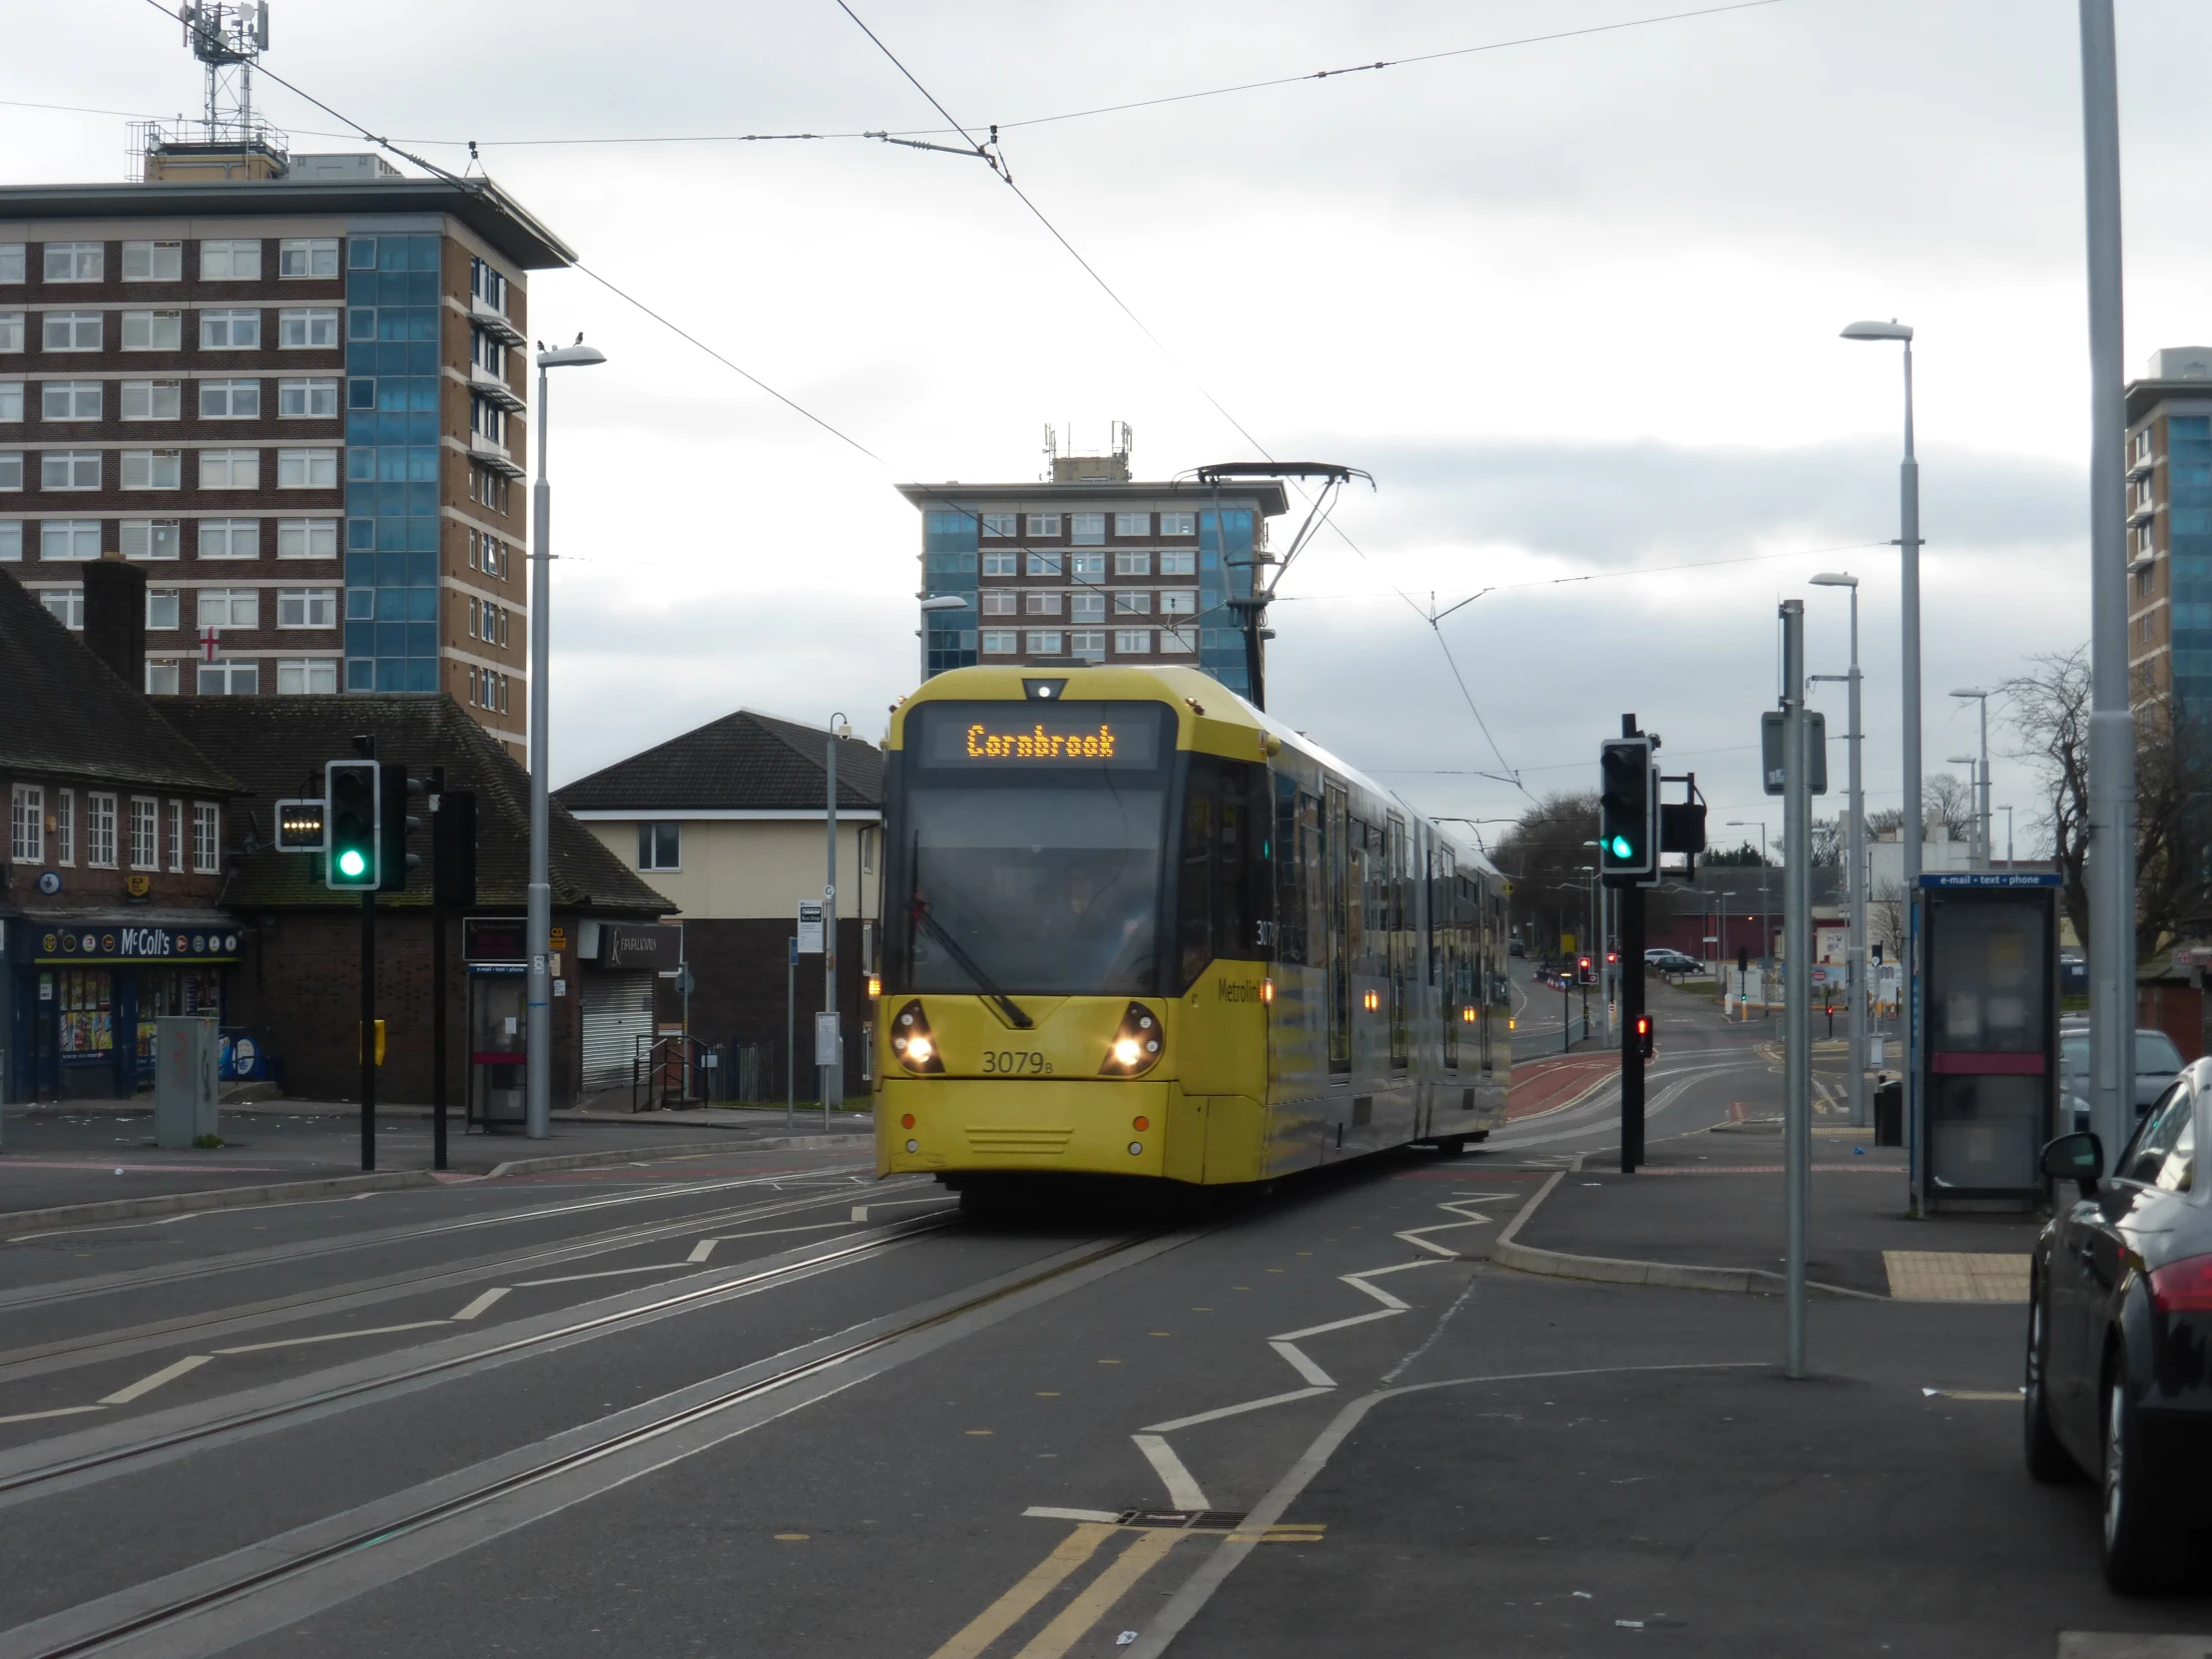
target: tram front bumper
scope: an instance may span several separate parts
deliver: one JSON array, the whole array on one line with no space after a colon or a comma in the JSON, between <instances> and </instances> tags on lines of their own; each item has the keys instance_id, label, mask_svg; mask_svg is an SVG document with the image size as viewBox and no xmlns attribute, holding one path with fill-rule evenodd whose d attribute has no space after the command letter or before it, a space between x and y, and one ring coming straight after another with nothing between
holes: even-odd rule
<instances>
[{"instance_id":1,"label":"tram front bumper","mask_svg":"<svg viewBox=\"0 0 2212 1659\"><path fill-rule=\"evenodd\" d=\"M1001 1171L1069 1172L1159 1176L1164 1172L1171 1084L1165 1081L885 1078L874 1105L877 1174Z\"/></svg>"}]
</instances>

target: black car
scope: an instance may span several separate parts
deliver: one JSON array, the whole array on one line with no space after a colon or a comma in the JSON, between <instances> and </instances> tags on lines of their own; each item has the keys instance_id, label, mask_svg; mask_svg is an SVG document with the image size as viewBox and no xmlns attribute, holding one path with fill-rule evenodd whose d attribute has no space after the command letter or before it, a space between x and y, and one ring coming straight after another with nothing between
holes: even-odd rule
<instances>
[{"instance_id":1,"label":"black car","mask_svg":"<svg viewBox=\"0 0 2212 1659\"><path fill-rule=\"evenodd\" d=\"M2200 1188L2193 1179L2199 1113L2212 1109L2212 1059L2188 1065L2139 1122L2107 1177L2097 1137L2086 1132L2060 1136L2042 1150L2042 1173L2073 1186L2075 1197L2060 1189L2032 1257L2024 1393L2026 1461L2035 1479L2054 1481L2097 1475L2103 1492L2102 1564L2108 1582L2123 1593L2160 1589L2201 1564L2189 1551L2203 1536L2203 1494L2212 1471L2212 1177Z\"/></svg>"}]
</instances>

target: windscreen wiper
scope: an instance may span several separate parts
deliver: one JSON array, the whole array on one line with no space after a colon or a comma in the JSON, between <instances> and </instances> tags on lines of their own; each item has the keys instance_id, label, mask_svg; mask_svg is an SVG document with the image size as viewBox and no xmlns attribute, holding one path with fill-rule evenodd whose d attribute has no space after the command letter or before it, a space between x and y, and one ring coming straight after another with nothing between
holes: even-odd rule
<instances>
[{"instance_id":1,"label":"windscreen wiper","mask_svg":"<svg viewBox=\"0 0 2212 1659\"><path fill-rule=\"evenodd\" d=\"M932 916L918 886L918 838L913 850L912 863L917 883L910 908L913 919L938 940L969 975L982 993L997 1005L1016 1028L1027 1030L1034 1028L1034 1021L1002 990L990 978L943 925Z\"/></svg>"}]
</instances>

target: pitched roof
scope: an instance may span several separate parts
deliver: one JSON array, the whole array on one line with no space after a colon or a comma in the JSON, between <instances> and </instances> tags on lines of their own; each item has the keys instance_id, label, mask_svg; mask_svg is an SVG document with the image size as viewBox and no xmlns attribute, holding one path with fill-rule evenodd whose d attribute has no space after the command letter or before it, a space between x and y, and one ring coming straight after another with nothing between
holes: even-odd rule
<instances>
[{"instance_id":1,"label":"pitched roof","mask_svg":"<svg viewBox=\"0 0 2212 1659\"><path fill-rule=\"evenodd\" d=\"M206 760L138 688L128 685L9 574L0 571L0 772L76 779L227 796L239 789L236 780Z\"/></svg>"},{"instance_id":2,"label":"pitched roof","mask_svg":"<svg viewBox=\"0 0 2212 1659\"><path fill-rule=\"evenodd\" d=\"M669 813L693 811L824 811L828 731L742 709L554 791L554 799L571 811ZM840 810L878 810L882 801L882 755L875 745L849 738L837 740L837 797Z\"/></svg>"},{"instance_id":3,"label":"pitched roof","mask_svg":"<svg viewBox=\"0 0 2212 1659\"><path fill-rule=\"evenodd\" d=\"M379 759L404 762L413 777L442 765L446 789L477 794L477 897L485 908L521 908L528 898L529 777L497 740L445 694L342 695L180 699L172 718L202 747L234 758L248 795L233 808L235 824L251 810L256 847L235 863L223 900L231 907L354 904L353 894L332 892L312 881L314 858L267 849L276 800L320 795L324 762L354 757L353 736L373 734ZM677 908L556 803L551 816L551 877L554 906L645 918L674 912ZM430 898L428 827L415 835L413 849L422 860L404 892L381 894L380 904L427 906Z\"/></svg>"}]
</instances>

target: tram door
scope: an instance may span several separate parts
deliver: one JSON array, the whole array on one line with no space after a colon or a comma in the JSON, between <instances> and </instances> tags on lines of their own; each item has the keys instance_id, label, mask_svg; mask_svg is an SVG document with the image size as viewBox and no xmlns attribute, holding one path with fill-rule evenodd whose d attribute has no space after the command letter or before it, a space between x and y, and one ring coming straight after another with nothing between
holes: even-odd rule
<instances>
[{"instance_id":1,"label":"tram door","mask_svg":"<svg viewBox=\"0 0 2212 1659\"><path fill-rule=\"evenodd\" d=\"M1463 976L1465 928L1455 863L1448 853L1432 852L1429 884L1431 948L1434 952L1440 939L1442 955L1442 982L1441 1005L1444 1069L1456 1071L1459 1061L1459 1028L1464 997Z\"/></svg>"},{"instance_id":2,"label":"tram door","mask_svg":"<svg viewBox=\"0 0 2212 1659\"><path fill-rule=\"evenodd\" d=\"M1389 1065L1395 1069L1409 1066L1410 1036L1409 979L1412 973L1415 941L1408 838L1405 823L1394 814L1388 817L1385 833L1385 866L1383 871L1389 1004Z\"/></svg>"},{"instance_id":3,"label":"tram door","mask_svg":"<svg viewBox=\"0 0 2212 1659\"><path fill-rule=\"evenodd\" d=\"M1326 784L1326 953L1328 984L1328 1052L1331 1071L1350 1071L1352 1058L1351 1029L1350 945L1351 935L1350 831L1348 795L1340 785Z\"/></svg>"}]
</instances>

